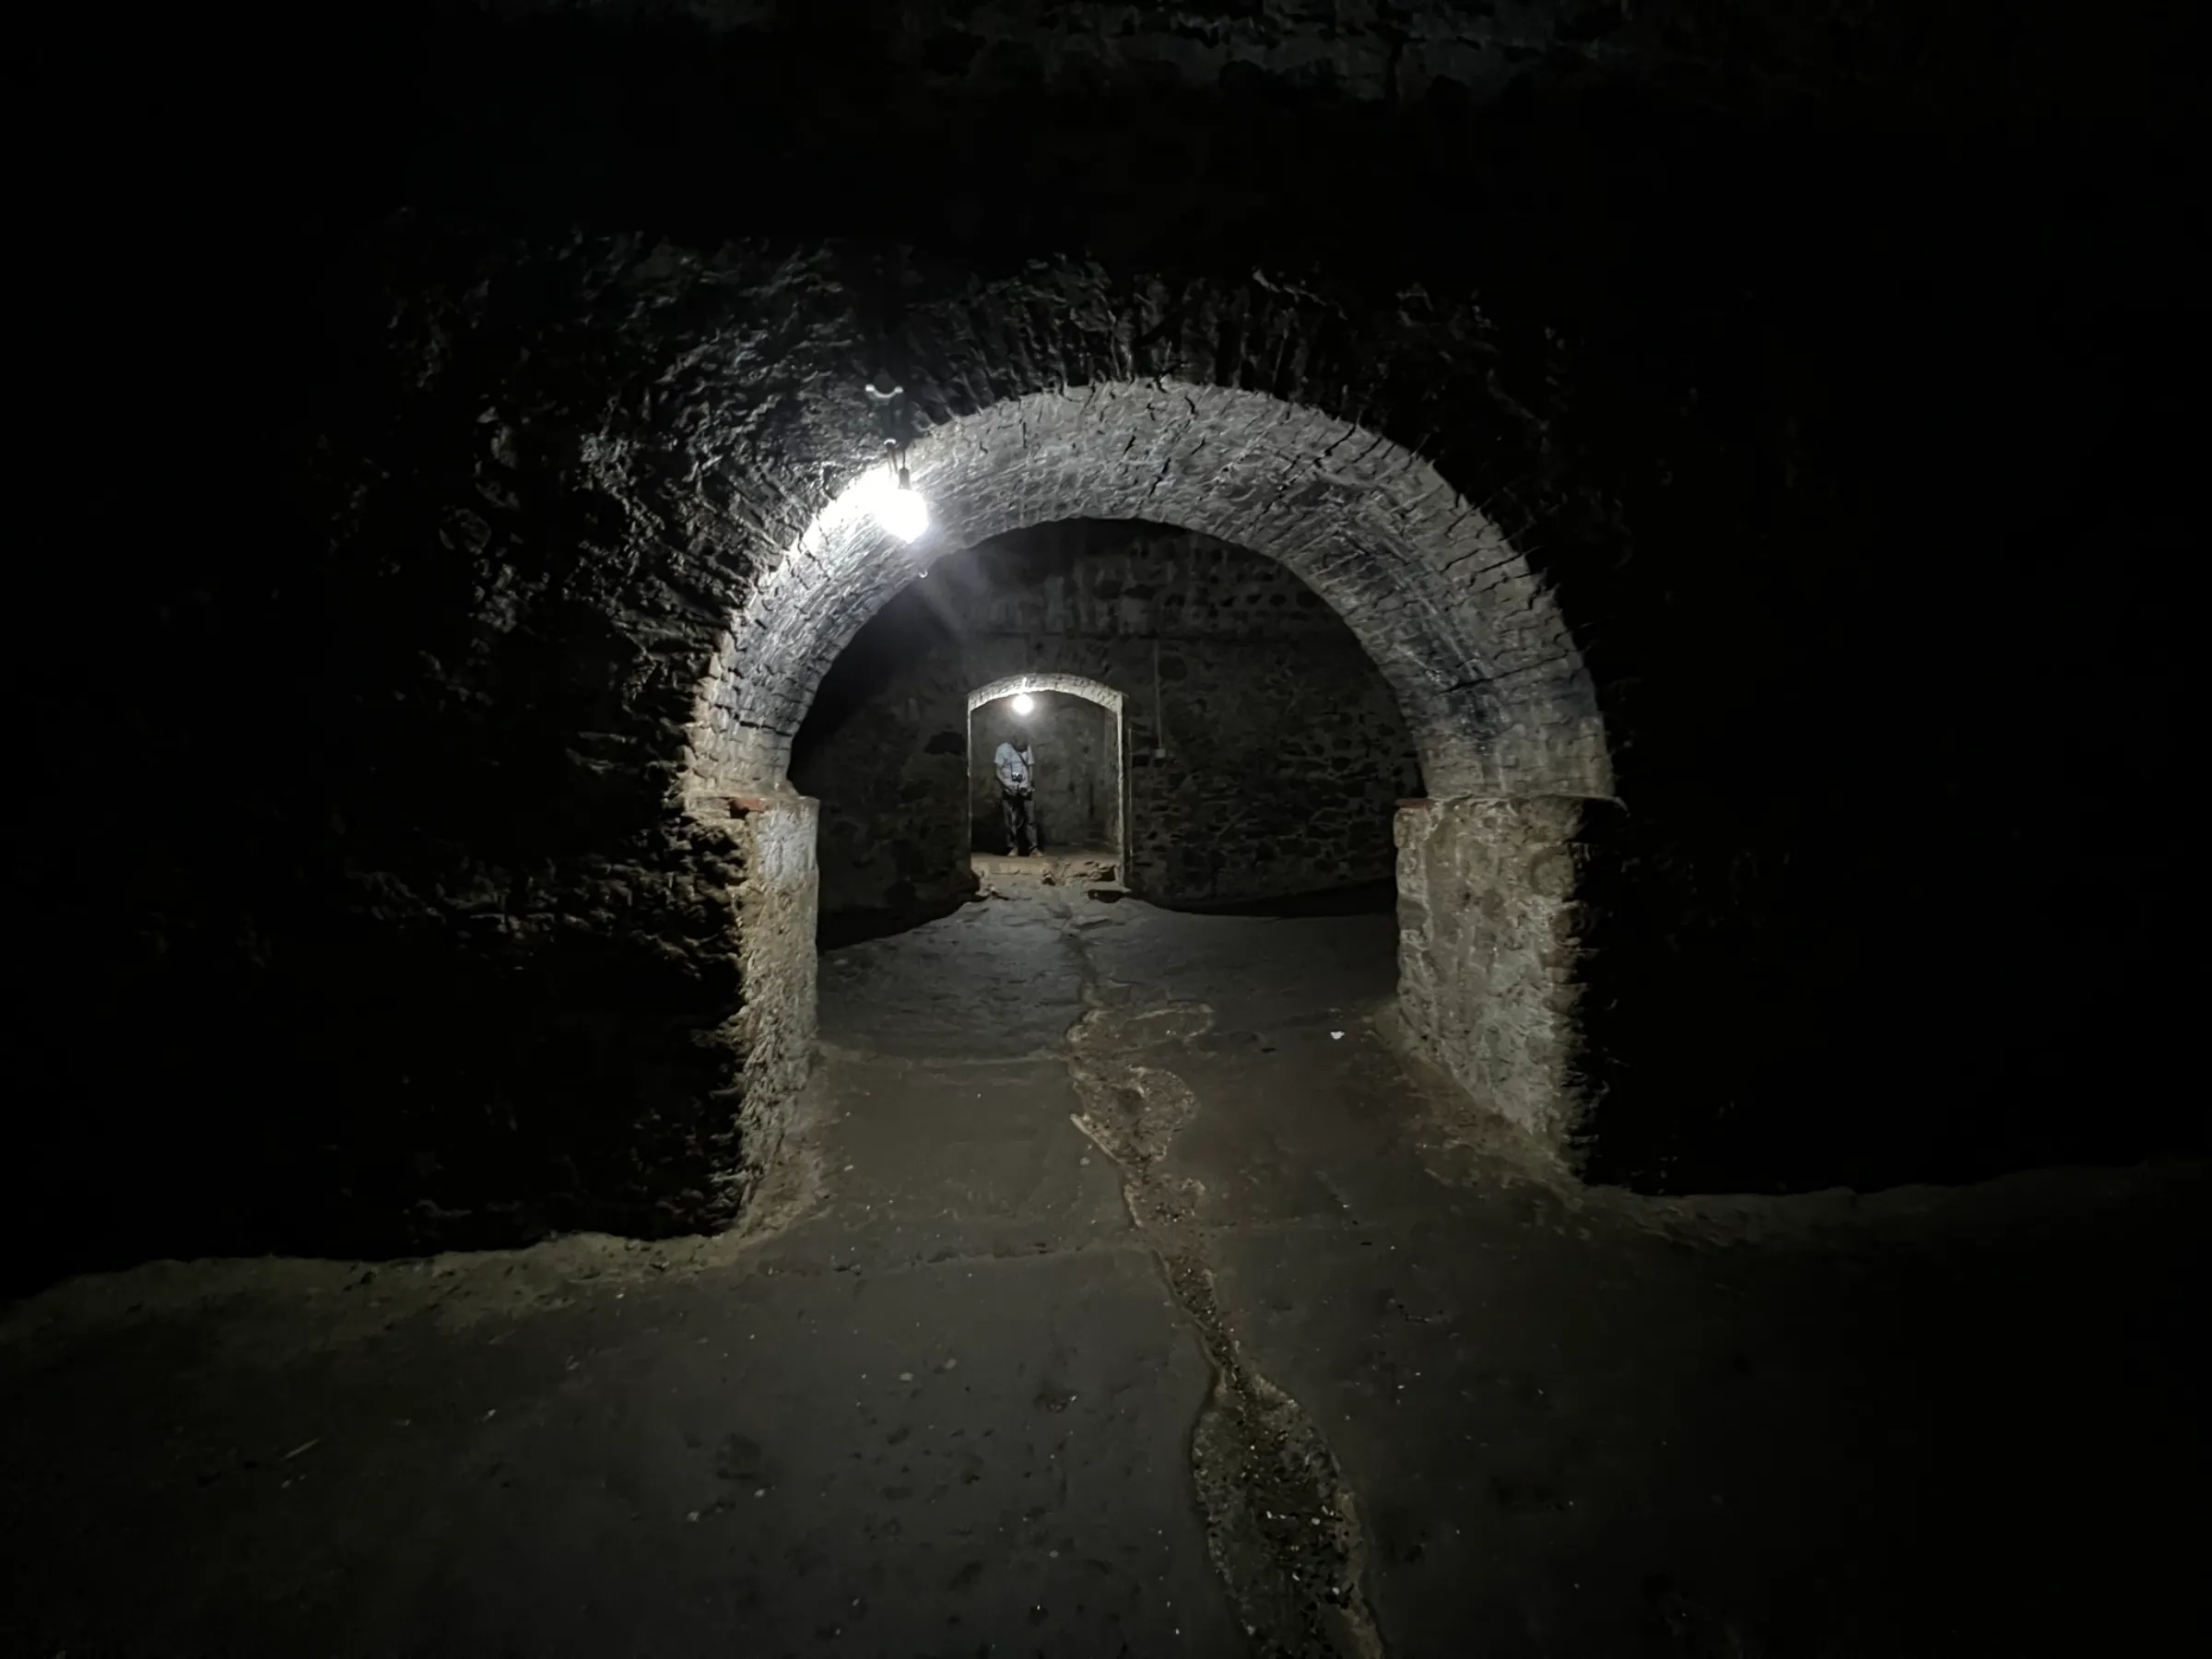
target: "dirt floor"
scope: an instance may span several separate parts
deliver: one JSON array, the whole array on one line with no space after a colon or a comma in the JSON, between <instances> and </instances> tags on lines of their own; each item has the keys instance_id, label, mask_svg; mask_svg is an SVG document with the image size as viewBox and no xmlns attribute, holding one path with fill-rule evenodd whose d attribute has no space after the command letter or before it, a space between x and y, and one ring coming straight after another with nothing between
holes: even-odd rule
<instances>
[{"instance_id":1,"label":"dirt floor","mask_svg":"<svg viewBox=\"0 0 2212 1659\"><path fill-rule=\"evenodd\" d=\"M1434 1080L1395 1053L1388 1016L1394 925L1389 915L1187 916L1042 888L823 959L824 1057L783 1185L745 1236L652 1247L583 1237L522 1252L374 1265L277 1260L168 1263L69 1283L12 1308L0 1330L0 1650L11 1654L930 1655L1945 1655L2206 1651L2203 1275L2210 1174L2198 1164L2044 1173L1964 1190L1664 1202L1574 1188L1509 1141L1470 1147L1439 1129Z\"/></svg>"}]
</instances>

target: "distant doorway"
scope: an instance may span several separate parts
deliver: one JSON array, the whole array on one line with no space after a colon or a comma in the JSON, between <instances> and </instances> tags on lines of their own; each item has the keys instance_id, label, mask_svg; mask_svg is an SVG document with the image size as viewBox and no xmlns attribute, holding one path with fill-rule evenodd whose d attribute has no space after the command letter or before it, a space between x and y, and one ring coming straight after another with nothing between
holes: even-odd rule
<instances>
[{"instance_id":1,"label":"distant doorway","mask_svg":"<svg viewBox=\"0 0 2212 1659\"><path fill-rule=\"evenodd\" d=\"M1123 695L1103 684L1072 676L1038 674L997 681L970 692L968 743L971 865L985 887L1030 882L1092 886L1117 881L1126 837L1125 747ZM1010 824L996 765L1002 745L1029 751L1031 786L1027 805L1034 852L1010 845Z\"/></svg>"}]
</instances>

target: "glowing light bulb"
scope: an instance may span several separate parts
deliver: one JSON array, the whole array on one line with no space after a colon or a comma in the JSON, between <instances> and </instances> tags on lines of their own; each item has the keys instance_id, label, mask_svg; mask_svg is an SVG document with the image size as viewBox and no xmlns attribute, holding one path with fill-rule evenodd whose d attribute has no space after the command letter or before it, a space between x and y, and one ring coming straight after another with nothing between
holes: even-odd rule
<instances>
[{"instance_id":1,"label":"glowing light bulb","mask_svg":"<svg viewBox=\"0 0 2212 1659\"><path fill-rule=\"evenodd\" d=\"M912 486L906 467L898 468L895 485L888 479L871 492L873 514L880 526L901 541L911 543L926 530L930 522L926 501Z\"/></svg>"},{"instance_id":2,"label":"glowing light bulb","mask_svg":"<svg viewBox=\"0 0 2212 1659\"><path fill-rule=\"evenodd\" d=\"M1013 700L1014 712L1018 716L1026 716L1031 712L1035 705L1033 698L1027 693L1016 695Z\"/></svg>"}]
</instances>

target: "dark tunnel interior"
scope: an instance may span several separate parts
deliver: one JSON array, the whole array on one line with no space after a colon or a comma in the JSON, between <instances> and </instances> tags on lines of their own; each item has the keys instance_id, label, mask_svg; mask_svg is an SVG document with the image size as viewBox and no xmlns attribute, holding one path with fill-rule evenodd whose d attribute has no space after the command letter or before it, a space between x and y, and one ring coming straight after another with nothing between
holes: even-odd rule
<instances>
[{"instance_id":1,"label":"dark tunnel interior","mask_svg":"<svg viewBox=\"0 0 2212 1659\"><path fill-rule=\"evenodd\" d=\"M2204 322L2201 53L2180 8L1710 0L1205 0L1053 6L935 0L418 0L349 16L184 13L27 23L15 647L10 1171L0 1356L23 1651L147 1653L1615 1654L2153 1651L2205 1625L2180 1588L2203 1538L2202 1363L2189 1357L2212 1135L2194 1046L2193 610Z\"/></svg>"}]
</instances>

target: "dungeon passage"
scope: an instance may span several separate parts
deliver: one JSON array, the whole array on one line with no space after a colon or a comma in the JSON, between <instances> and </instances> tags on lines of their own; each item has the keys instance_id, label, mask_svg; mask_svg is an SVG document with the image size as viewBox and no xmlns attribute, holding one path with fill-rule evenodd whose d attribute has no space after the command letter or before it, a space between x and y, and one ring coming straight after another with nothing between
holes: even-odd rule
<instances>
[{"instance_id":1,"label":"dungeon passage","mask_svg":"<svg viewBox=\"0 0 2212 1659\"><path fill-rule=\"evenodd\" d=\"M1404 720L1432 796L1399 809L1400 1002L1410 1032L1488 1111L1560 1145L1578 1119L1571 1083L1573 847L1593 802L1604 803L1611 787L1596 700L1562 618L1504 534L1417 456L1383 438L1288 400L1190 382L1154 387L1125 382L1028 396L942 424L890 465L864 473L798 531L791 554L735 614L703 687L689 734L684 813L764 877L738 883L734 932L746 982L734 1025L755 1144L773 1147L811 1036L817 807L787 777L794 740L830 666L890 596L923 578L933 547L957 549L1065 520L1161 525L1271 558L1297 580L1263 597L1318 595L1377 668ZM928 504L928 524L910 536L882 511L889 493L911 491ZM1048 812L1098 820L1072 793L1045 795ZM1220 555L1183 546L1222 583ZM1172 845L1162 851L1170 882L1184 870ZM1483 887L1487 910L1462 895L1469 882ZM973 761L961 756L973 822ZM986 712L978 732L1005 730Z\"/></svg>"},{"instance_id":2,"label":"dungeon passage","mask_svg":"<svg viewBox=\"0 0 2212 1659\"><path fill-rule=\"evenodd\" d=\"M812 1053L818 933L833 919L883 925L962 901L977 841L978 692L1021 677L1073 677L1121 698L1110 843L1118 883L1147 903L1204 909L1387 886L1403 1028L1477 1118L1512 1125L1592 1182L1704 1191L1883 1185L2200 1145L2204 1121L2171 1081L2179 981L2152 970L2182 819L2066 804L2171 774L2180 698L2164 571L2187 537L2180 417L2126 382L2125 367L2172 356L2186 262L2155 169L2056 141L2031 159L1967 132L1959 88L2120 114L2148 106L2033 29L2056 79L1988 77L1973 29L1889 89L1959 145L1879 138L1822 32L1791 86L1829 124L1779 125L1700 81L1661 19L1606 22L1618 98L1514 79L1492 22L1453 11L1393 48L1375 29L1256 45L1234 18L1199 41L1156 13L1101 58L1056 23L1038 55L790 39L734 11L699 39L546 16L457 25L439 57L436 141L348 106L382 147L313 230L320 279L249 300L208 279L207 369L260 384L286 487L212 559L159 559L56 617L126 608L127 666L88 672L58 626L26 642L42 710L25 740L72 809L31 822L22 1073L57 1080L25 1160L91 1254L490 1243L582 1227L654 1235L725 1226L776 1164ZM807 123L830 65L851 109L891 100L933 165L888 169L856 122ZM632 133L609 101L570 97L608 47L669 124ZM805 134L806 163L733 195L714 155ZM1025 132L1041 177L985 163ZM219 1100L213 1116L138 1110L147 1098Z\"/></svg>"},{"instance_id":3,"label":"dungeon passage","mask_svg":"<svg viewBox=\"0 0 2212 1659\"><path fill-rule=\"evenodd\" d=\"M2188 1326L2203 1228L2206 1136L2184 900L2202 860L2194 817L2205 268L2185 190L2207 145L2191 8L1656 0L1645 5L507 0L380 8L290 67L248 18L174 6L40 60L88 144L29 178L39 228L22 517L12 713L9 1276L1 1604L37 1652L671 1652L1870 1653L2179 1651L2202 1546L2184 1523L2206 1388ZM1041 857L1006 858L988 763L1011 733L1032 738Z\"/></svg>"},{"instance_id":4,"label":"dungeon passage","mask_svg":"<svg viewBox=\"0 0 2212 1659\"><path fill-rule=\"evenodd\" d=\"M1418 760L1388 685L1340 617L1278 562L1201 536L1152 524L1076 522L1039 526L941 559L865 626L829 674L794 746L794 784L820 802L820 906L825 919L932 914L971 893L967 852L1003 853L1006 835L993 761L999 742L1026 735L1037 744L1040 829L1054 849L1109 859L1126 889L1159 904L1194 908L1392 882L1393 819L1397 802L1421 795Z\"/></svg>"}]
</instances>

